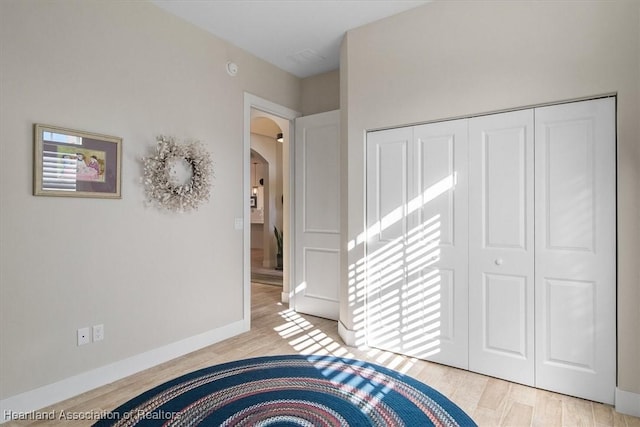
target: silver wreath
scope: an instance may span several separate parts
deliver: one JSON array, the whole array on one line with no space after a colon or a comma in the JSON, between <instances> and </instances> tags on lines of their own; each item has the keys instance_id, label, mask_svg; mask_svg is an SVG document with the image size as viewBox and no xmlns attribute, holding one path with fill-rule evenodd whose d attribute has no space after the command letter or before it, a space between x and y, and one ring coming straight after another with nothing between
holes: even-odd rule
<instances>
[{"instance_id":1,"label":"silver wreath","mask_svg":"<svg viewBox=\"0 0 640 427\"><path fill-rule=\"evenodd\" d=\"M199 141L193 141L183 144L179 144L174 137L161 135L156 138L157 142L155 155L143 158L144 165L143 180L147 202L167 210L182 212L197 209L201 203L209 200L213 174L213 167L211 158L209 153ZM183 162L190 169L191 175L187 182L177 183L170 176L172 164L177 161Z\"/></svg>"}]
</instances>

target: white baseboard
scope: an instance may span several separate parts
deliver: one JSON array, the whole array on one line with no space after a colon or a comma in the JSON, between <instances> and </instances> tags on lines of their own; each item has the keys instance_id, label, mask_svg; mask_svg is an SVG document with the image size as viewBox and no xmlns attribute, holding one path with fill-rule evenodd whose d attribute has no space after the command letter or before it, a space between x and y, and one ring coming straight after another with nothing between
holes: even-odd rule
<instances>
[{"instance_id":1,"label":"white baseboard","mask_svg":"<svg viewBox=\"0 0 640 427\"><path fill-rule=\"evenodd\" d=\"M248 331L247 322L241 320L231 324L131 357L42 387L0 400L0 424L5 422L22 414L30 413L96 388L113 382L136 373L216 343L244 332Z\"/></svg>"},{"instance_id":2,"label":"white baseboard","mask_svg":"<svg viewBox=\"0 0 640 427\"><path fill-rule=\"evenodd\" d=\"M340 320L338 323L338 334L347 346L357 347L357 346L362 343L358 343L356 337L356 332L353 330L349 330Z\"/></svg>"},{"instance_id":3,"label":"white baseboard","mask_svg":"<svg viewBox=\"0 0 640 427\"><path fill-rule=\"evenodd\" d=\"M620 413L637 417L640 417L640 394L626 391L616 388L615 395L615 410Z\"/></svg>"},{"instance_id":4,"label":"white baseboard","mask_svg":"<svg viewBox=\"0 0 640 427\"><path fill-rule=\"evenodd\" d=\"M289 304L290 302L289 293L287 292L282 292L281 295L281 302L284 303Z\"/></svg>"}]
</instances>

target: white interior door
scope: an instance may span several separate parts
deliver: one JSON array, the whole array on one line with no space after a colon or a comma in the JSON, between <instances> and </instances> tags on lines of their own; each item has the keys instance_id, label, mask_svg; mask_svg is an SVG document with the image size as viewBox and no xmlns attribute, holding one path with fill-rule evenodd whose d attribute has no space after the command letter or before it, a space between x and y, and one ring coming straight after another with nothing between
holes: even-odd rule
<instances>
[{"instance_id":1,"label":"white interior door","mask_svg":"<svg viewBox=\"0 0 640 427\"><path fill-rule=\"evenodd\" d=\"M602 99L540 108L536 109L536 239L536 386L605 403L614 403L616 363L615 292L616 279L615 264L616 243L615 206L615 98Z\"/></svg>"},{"instance_id":2,"label":"white interior door","mask_svg":"<svg viewBox=\"0 0 640 427\"><path fill-rule=\"evenodd\" d=\"M339 318L340 251L340 187L341 183L340 164L340 115L338 110L296 119L295 156L294 172L295 180L295 206L294 279L291 300L294 310L304 313L335 320Z\"/></svg>"},{"instance_id":3,"label":"white interior door","mask_svg":"<svg viewBox=\"0 0 640 427\"><path fill-rule=\"evenodd\" d=\"M463 368L468 366L467 234L467 120L459 120L369 133L367 140L367 224L369 231L367 243L368 296L368 341L370 345L428 360Z\"/></svg>"},{"instance_id":4,"label":"white interior door","mask_svg":"<svg viewBox=\"0 0 640 427\"><path fill-rule=\"evenodd\" d=\"M469 119L469 301L469 368L474 371L529 385L534 385L534 171L534 145L533 110L524 110Z\"/></svg>"}]
</instances>

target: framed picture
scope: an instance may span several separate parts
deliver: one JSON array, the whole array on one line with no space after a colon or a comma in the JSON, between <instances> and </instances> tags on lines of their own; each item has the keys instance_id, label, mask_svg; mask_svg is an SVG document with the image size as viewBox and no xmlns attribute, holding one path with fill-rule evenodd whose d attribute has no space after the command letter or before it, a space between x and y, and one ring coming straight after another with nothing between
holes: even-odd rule
<instances>
[{"instance_id":1,"label":"framed picture","mask_svg":"<svg viewBox=\"0 0 640 427\"><path fill-rule=\"evenodd\" d=\"M40 196L87 197L121 199L121 162L122 138L40 124L34 124L34 195Z\"/></svg>"},{"instance_id":2,"label":"framed picture","mask_svg":"<svg viewBox=\"0 0 640 427\"><path fill-rule=\"evenodd\" d=\"M251 196L250 199L250 207L253 208L257 208L257 196Z\"/></svg>"}]
</instances>

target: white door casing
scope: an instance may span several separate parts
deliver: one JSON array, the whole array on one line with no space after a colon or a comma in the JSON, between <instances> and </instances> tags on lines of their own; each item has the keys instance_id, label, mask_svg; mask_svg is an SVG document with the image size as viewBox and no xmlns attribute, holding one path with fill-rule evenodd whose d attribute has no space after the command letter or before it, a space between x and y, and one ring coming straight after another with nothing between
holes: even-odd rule
<instances>
[{"instance_id":1,"label":"white door casing","mask_svg":"<svg viewBox=\"0 0 640 427\"><path fill-rule=\"evenodd\" d=\"M536 386L601 402L613 403L616 380L616 337L615 333L616 291L615 253L616 248L615 121L615 98L605 98L596 100L536 108L536 182L535 205L536 212L535 263L536 287Z\"/></svg>"},{"instance_id":2,"label":"white door casing","mask_svg":"<svg viewBox=\"0 0 640 427\"><path fill-rule=\"evenodd\" d=\"M534 385L534 143L533 110L524 110L469 119L469 178L469 296L470 303L469 321L469 368L474 371L528 385Z\"/></svg>"},{"instance_id":3,"label":"white door casing","mask_svg":"<svg viewBox=\"0 0 640 427\"><path fill-rule=\"evenodd\" d=\"M367 226L369 231L367 242L367 268L369 276L368 301L368 340L371 345L425 359L463 368L468 367L467 306L467 228L466 224L467 196L467 132L466 119L369 133L367 140Z\"/></svg>"},{"instance_id":4,"label":"white door casing","mask_svg":"<svg viewBox=\"0 0 640 427\"><path fill-rule=\"evenodd\" d=\"M335 320L339 319L339 297L341 249L340 242L341 225L340 220L340 187L341 183L340 162L340 119L339 110L302 117L296 120L294 183L295 189L295 236L294 251L295 255L294 282L291 291L291 304L295 311Z\"/></svg>"}]
</instances>

